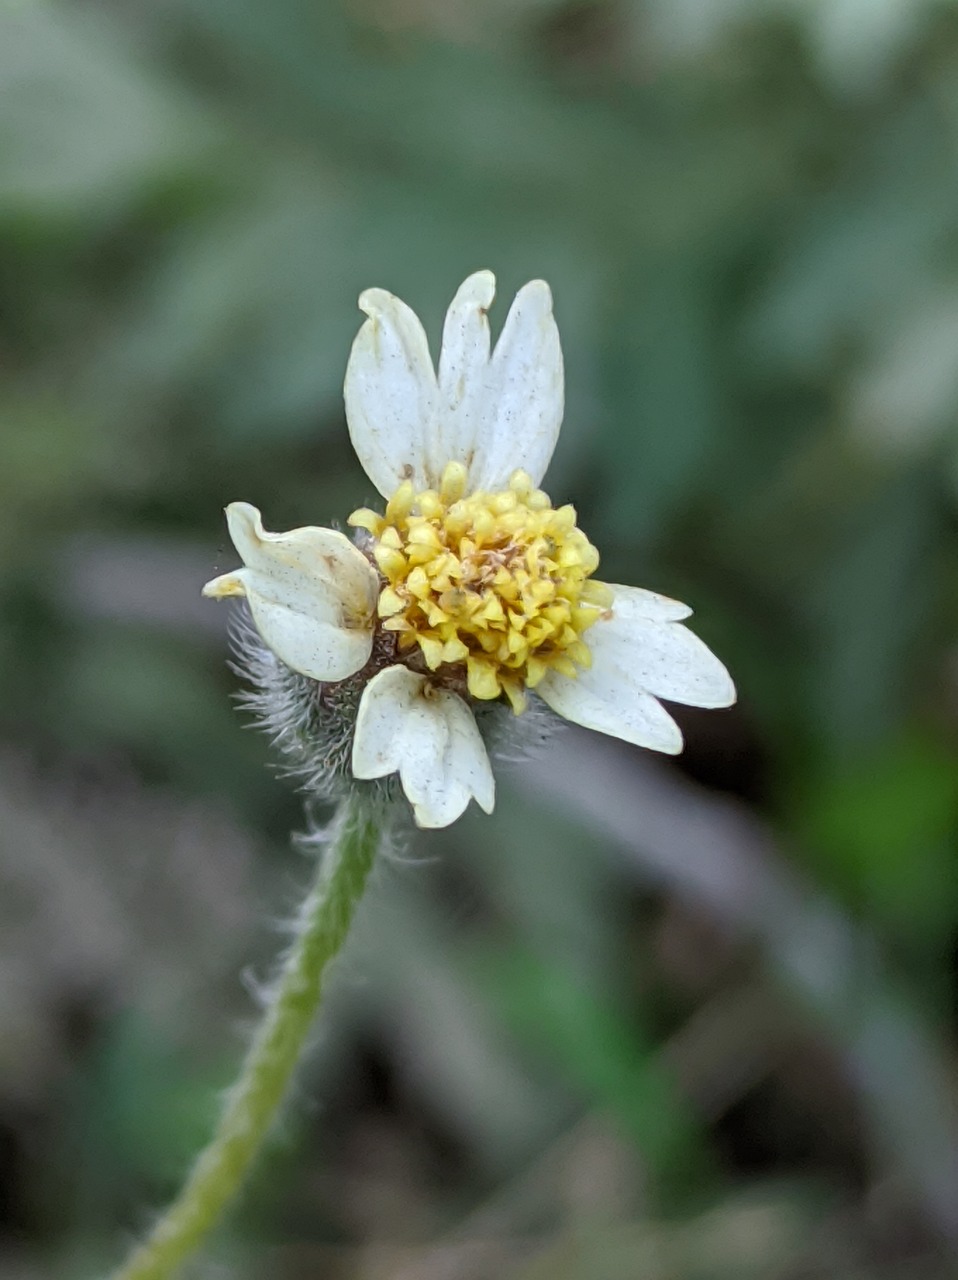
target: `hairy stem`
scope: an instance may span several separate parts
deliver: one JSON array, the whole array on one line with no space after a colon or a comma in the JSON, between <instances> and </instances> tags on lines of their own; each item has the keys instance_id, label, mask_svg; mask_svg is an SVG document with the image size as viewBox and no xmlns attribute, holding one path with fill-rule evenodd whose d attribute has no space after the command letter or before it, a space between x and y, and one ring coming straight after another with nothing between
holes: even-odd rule
<instances>
[{"instance_id":1,"label":"hairy stem","mask_svg":"<svg viewBox=\"0 0 958 1280\"><path fill-rule=\"evenodd\" d=\"M381 823L366 811L360 799L351 797L343 801L314 884L302 908L296 936L237 1081L229 1093L216 1132L199 1157L182 1190L147 1239L113 1275L111 1280L166 1280L195 1251L237 1193L275 1117L301 1053L321 998L326 968L342 946L381 842Z\"/></svg>"}]
</instances>

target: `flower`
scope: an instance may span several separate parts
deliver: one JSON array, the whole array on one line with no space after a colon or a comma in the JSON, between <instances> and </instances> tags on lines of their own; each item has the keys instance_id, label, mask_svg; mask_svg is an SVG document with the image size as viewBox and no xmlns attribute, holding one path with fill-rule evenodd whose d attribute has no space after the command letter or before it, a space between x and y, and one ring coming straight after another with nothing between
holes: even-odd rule
<instances>
[{"instance_id":1,"label":"flower","mask_svg":"<svg viewBox=\"0 0 958 1280\"><path fill-rule=\"evenodd\" d=\"M350 437L367 475L386 501L384 513L361 507L349 517L355 541L334 530L309 526L281 534L265 532L258 509L240 501L227 507L229 530L244 567L208 582L203 593L212 597L245 596L260 638L287 668L325 687L348 678L363 681L351 746L350 774L361 781L397 775L419 826L442 827L458 818L472 799L491 813L495 783L477 715L494 702L508 703L517 716L527 709L529 690L565 719L651 749L675 754L683 748L681 732L659 699L711 708L731 706L736 693L726 668L685 625L690 608L649 590L597 581L598 553L578 527L573 506L554 507L538 486L552 457L563 415L564 369L549 287L538 279L519 290L493 350L487 317L496 284L491 272L479 271L463 282L447 312L437 371L421 323L407 305L383 289L369 289L358 300L367 318L353 344L343 389Z\"/></svg>"}]
</instances>

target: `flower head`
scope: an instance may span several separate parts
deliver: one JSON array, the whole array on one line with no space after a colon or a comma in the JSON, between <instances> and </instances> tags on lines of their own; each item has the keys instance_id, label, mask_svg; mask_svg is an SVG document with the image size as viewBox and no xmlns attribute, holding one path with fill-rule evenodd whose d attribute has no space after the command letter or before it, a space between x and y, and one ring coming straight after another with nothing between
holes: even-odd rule
<instances>
[{"instance_id":1,"label":"flower head","mask_svg":"<svg viewBox=\"0 0 958 1280\"><path fill-rule=\"evenodd\" d=\"M552 456L563 414L562 356L549 287L534 280L518 292L493 350L486 313L494 294L494 276L482 270L463 282L447 313L437 371L420 321L402 301L382 289L366 290L359 300L367 318L354 342L344 384L351 441L370 479L386 501L383 513L362 507L350 516L356 542L333 530L308 526L285 534L266 533L255 507L232 503L226 517L244 567L210 581L203 591L212 597L245 596L261 640L284 667L326 690L343 682L360 690L347 768L353 778L366 780L397 775L420 826L441 827L457 819L473 797L489 813L494 805L494 782L480 725L492 704L507 703L518 716L527 709L530 691L568 720L652 749L676 754L682 747L681 732L658 698L704 707L731 706L736 692L725 667L683 623L692 610L654 592L595 580L600 556L579 527L572 506L554 507L539 485Z\"/></svg>"}]
</instances>

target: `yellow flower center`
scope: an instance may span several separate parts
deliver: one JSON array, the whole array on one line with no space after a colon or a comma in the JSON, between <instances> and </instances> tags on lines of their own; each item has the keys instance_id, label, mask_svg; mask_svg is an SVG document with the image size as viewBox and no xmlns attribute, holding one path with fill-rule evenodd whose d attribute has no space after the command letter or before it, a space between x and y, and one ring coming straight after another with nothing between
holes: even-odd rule
<instances>
[{"instance_id":1,"label":"yellow flower center","mask_svg":"<svg viewBox=\"0 0 958 1280\"><path fill-rule=\"evenodd\" d=\"M364 508L350 515L349 524L366 529L374 538L373 555L385 581L377 606L383 628L396 632L400 651L420 650L426 669L436 671L445 664L464 666L468 691L474 698L488 700L506 694L517 714L525 708L525 688L534 688L551 669L573 678L579 667L589 667L591 655L582 635L613 602L608 586L588 580L599 564L598 553L577 526L574 507L553 508L546 494L534 487L528 474L516 470L504 492L465 494L468 473L462 463L449 463L443 473L440 488L416 493L408 480L387 503L385 516Z\"/></svg>"}]
</instances>

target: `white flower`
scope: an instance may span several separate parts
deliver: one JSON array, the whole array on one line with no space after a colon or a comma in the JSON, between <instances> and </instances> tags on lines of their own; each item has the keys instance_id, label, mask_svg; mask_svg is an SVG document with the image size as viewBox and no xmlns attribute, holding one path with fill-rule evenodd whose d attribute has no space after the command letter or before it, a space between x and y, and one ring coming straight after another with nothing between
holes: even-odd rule
<instances>
[{"instance_id":1,"label":"white flower","mask_svg":"<svg viewBox=\"0 0 958 1280\"><path fill-rule=\"evenodd\" d=\"M408 306L384 290L368 289L359 300L367 318L354 342L344 383L350 437L365 470L386 501L385 514L361 508L349 521L364 532L357 546L335 531L310 526L283 534L265 533L257 509L239 502L227 508L230 531L245 567L216 579L203 590L210 596L245 595L263 641L287 667L318 682L339 682L362 671L364 681L352 746L352 774L362 780L397 774L420 826L441 827L455 821L473 797L489 813L495 800L490 762L472 710L484 702L507 699L519 714L531 689L564 718L658 752L678 753L682 734L658 698L703 707L729 707L736 696L726 668L684 624L689 608L649 590L597 582L598 554L578 528L573 507L555 508L538 487L554 451L563 413L563 365L550 291L543 281L532 281L518 292L493 351L486 312L494 296L494 276L483 270L464 281L447 312L437 373L422 326ZM392 635L383 660L373 659L375 634Z\"/></svg>"}]
</instances>

